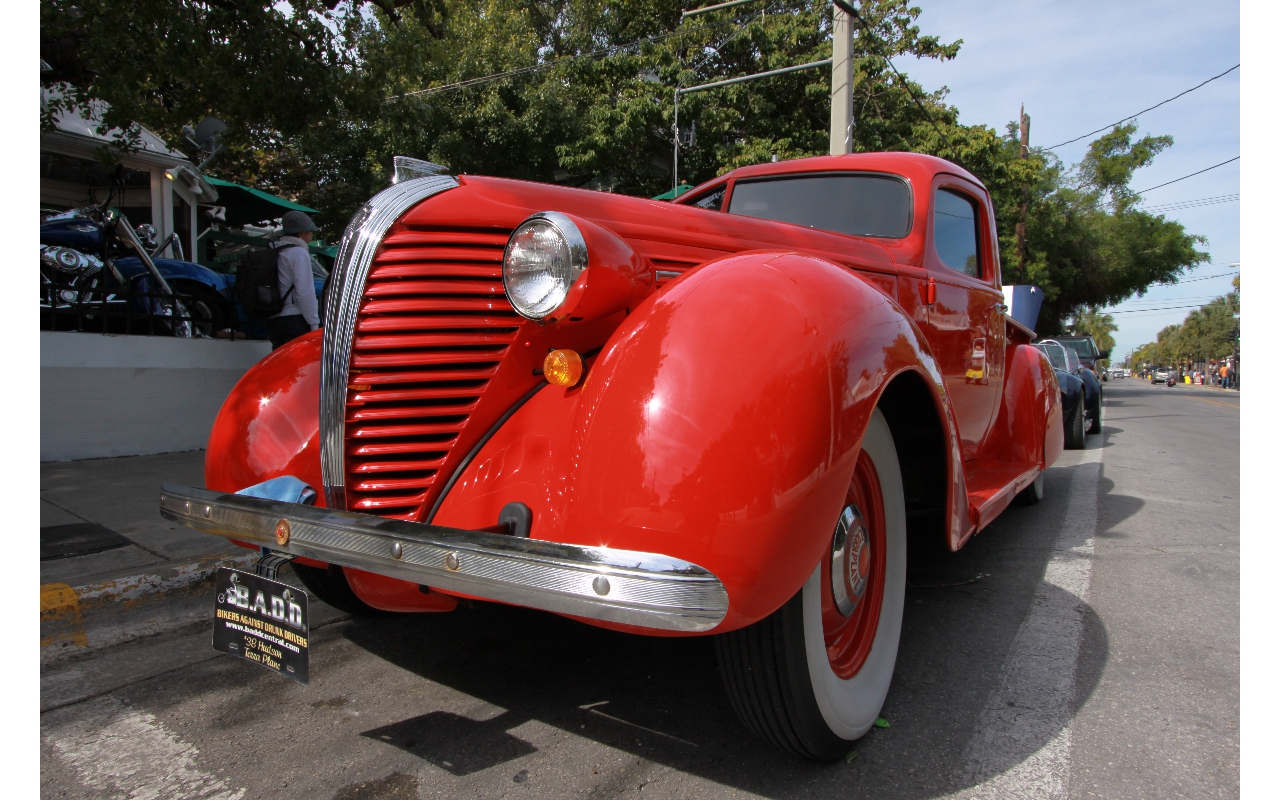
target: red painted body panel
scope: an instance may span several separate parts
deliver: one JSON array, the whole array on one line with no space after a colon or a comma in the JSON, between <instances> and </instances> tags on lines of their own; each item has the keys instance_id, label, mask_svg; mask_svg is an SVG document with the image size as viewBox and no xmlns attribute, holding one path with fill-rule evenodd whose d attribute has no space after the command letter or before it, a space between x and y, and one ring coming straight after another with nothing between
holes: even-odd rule
<instances>
[{"instance_id":1,"label":"red painted body panel","mask_svg":"<svg viewBox=\"0 0 1280 800\"><path fill-rule=\"evenodd\" d=\"M921 350L918 333L883 293L831 262L793 254L761 253L728 257L707 265L639 306L614 334L580 388L545 387L499 430L455 484L436 518L441 524L474 528L492 523L504 503L520 499L532 508L534 538L664 553L710 567L728 588L731 610L719 630L730 630L765 617L793 595L820 558L848 488L863 431L883 387L902 370L918 370L941 392L941 376Z\"/></svg>"},{"instance_id":2,"label":"red painted body panel","mask_svg":"<svg viewBox=\"0 0 1280 800\"><path fill-rule=\"evenodd\" d=\"M443 612L455 610L458 602L452 596L433 590L423 592L417 584L387 577L352 568L345 568L344 573L351 588L362 601L379 610L395 612Z\"/></svg>"},{"instance_id":3,"label":"red painted body panel","mask_svg":"<svg viewBox=\"0 0 1280 800\"><path fill-rule=\"evenodd\" d=\"M918 372L930 390L947 441L947 545L956 550L1061 453L1061 417L1056 380L1045 359L1002 321L998 247L989 196L973 175L934 157L898 153L816 158L746 167L707 185L727 186L726 206L738 179L808 171L862 170L900 175L912 186L913 218L909 235L897 240L855 237L682 205L519 181L471 176L406 213L390 230L372 268L357 324L348 399L348 504L352 509L473 529L493 525L502 506L517 499L532 508L534 538L658 552L690 560L715 572L729 590L730 608L721 632L761 619L794 594L823 552L851 477L865 423L888 382L905 371ZM317 442L320 339L317 332L275 352L248 373L228 398L211 435L205 471L209 488L231 491L286 473L320 486ZM519 222L544 209L571 214L628 277L583 300L584 320L542 325L516 317L501 290L501 245ZM946 268L933 251L932 195L943 186L967 194L982 211L979 278ZM351 585L364 601L382 609L423 610L448 598L390 578L360 572ZM544 385L496 431L497 420L543 382L537 371L551 348L571 348L587 356L585 382L569 389ZM459 330L460 313L474 324Z\"/></svg>"},{"instance_id":4,"label":"red painted body panel","mask_svg":"<svg viewBox=\"0 0 1280 800\"><path fill-rule=\"evenodd\" d=\"M207 489L233 492L275 477L293 475L315 487L322 486L319 460L318 413L320 374L321 331L314 331L295 340L270 354L246 373L232 390L215 420L206 451L205 482Z\"/></svg>"}]
</instances>

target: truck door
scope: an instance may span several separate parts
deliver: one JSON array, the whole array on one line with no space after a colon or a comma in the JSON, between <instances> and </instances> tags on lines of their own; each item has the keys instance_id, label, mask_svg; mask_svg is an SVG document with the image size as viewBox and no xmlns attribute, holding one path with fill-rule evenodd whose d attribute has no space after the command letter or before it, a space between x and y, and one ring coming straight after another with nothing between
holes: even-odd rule
<instances>
[{"instance_id":1,"label":"truck door","mask_svg":"<svg viewBox=\"0 0 1280 800\"><path fill-rule=\"evenodd\" d=\"M926 315L927 334L942 373L959 430L963 457L967 462L977 457L998 413L1003 387L1006 337L996 238L986 192L968 182L950 175L939 175L933 184L924 262L935 288Z\"/></svg>"}]
</instances>

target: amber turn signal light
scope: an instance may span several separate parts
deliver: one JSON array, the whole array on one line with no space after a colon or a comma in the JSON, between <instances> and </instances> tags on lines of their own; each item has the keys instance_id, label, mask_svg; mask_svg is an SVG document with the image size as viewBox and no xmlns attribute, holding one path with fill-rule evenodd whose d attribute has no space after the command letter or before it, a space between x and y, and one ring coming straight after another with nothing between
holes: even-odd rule
<instances>
[{"instance_id":1,"label":"amber turn signal light","mask_svg":"<svg viewBox=\"0 0 1280 800\"><path fill-rule=\"evenodd\" d=\"M347 389L354 391L367 391L371 389L371 384L353 383L349 383Z\"/></svg>"},{"instance_id":2,"label":"amber turn signal light","mask_svg":"<svg viewBox=\"0 0 1280 800\"><path fill-rule=\"evenodd\" d=\"M567 349L558 349L550 352L544 360L543 371L546 379L550 384L568 387L576 385L581 378L583 370L583 362L581 357L577 352Z\"/></svg>"}]
</instances>

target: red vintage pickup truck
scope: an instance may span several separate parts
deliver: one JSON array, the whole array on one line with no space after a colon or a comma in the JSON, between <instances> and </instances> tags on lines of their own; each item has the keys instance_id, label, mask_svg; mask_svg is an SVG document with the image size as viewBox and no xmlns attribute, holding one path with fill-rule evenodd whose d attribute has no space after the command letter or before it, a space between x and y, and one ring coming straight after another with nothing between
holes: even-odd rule
<instances>
[{"instance_id":1,"label":"red vintage pickup truck","mask_svg":"<svg viewBox=\"0 0 1280 800\"><path fill-rule=\"evenodd\" d=\"M355 215L343 239L330 283L324 328L276 350L245 375L223 405L207 447L205 490L164 484L161 513L185 524L288 559L312 595L347 611L444 612L464 597L542 609L608 628L650 635L713 635L731 702L747 727L783 749L807 758L836 759L873 725L891 683L902 622L909 536L958 549L1016 499L1033 503L1042 496L1042 474L1063 450L1062 415L1055 372L1004 308L992 201L980 181L952 163L915 153L875 153L803 159L741 168L694 189L673 203L490 177L431 173L403 160L396 181Z\"/></svg>"}]
</instances>

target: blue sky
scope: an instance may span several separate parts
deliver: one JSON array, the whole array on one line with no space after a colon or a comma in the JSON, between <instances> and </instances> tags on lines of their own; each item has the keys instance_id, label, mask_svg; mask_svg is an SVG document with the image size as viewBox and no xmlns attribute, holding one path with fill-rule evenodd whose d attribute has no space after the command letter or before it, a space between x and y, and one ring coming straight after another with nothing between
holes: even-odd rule
<instances>
[{"instance_id":1,"label":"blue sky","mask_svg":"<svg viewBox=\"0 0 1280 800\"><path fill-rule=\"evenodd\" d=\"M962 124L985 124L1002 132L1024 102L1031 117L1031 144L1050 146L1107 125L1177 94L1240 62L1240 21L1238 4L1141 0L1133 2L1043 2L918 0L920 32L949 41L964 39L958 58L945 64L901 58L894 64L927 89L950 88L949 101L959 109ZM1140 191L1224 161L1240 154L1240 70L1138 118L1139 134L1169 134L1176 143L1135 176L1132 187ZM1182 321L1190 307L1164 311L1145 310L1204 303L1231 290L1230 277L1190 280L1235 271L1227 265L1239 261L1239 201L1164 212L1166 217L1181 222L1190 233L1206 236L1212 262L1187 273L1179 285L1152 288L1146 295L1117 305L1116 357L1154 338L1160 328ZM1149 206L1239 193L1239 161L1144 195ZM1067 165L1076 163L1086 150L1089 139L1054 150Z\"/></svg>"}]
</instances>

